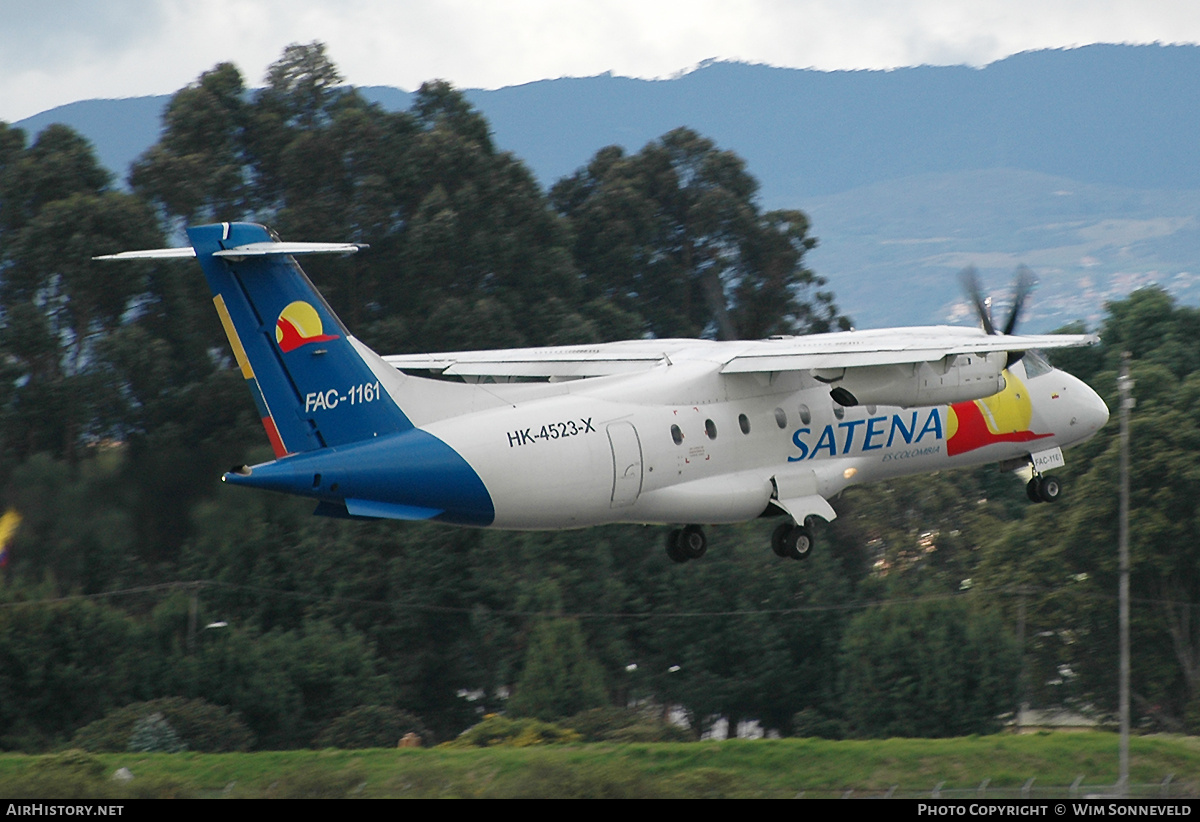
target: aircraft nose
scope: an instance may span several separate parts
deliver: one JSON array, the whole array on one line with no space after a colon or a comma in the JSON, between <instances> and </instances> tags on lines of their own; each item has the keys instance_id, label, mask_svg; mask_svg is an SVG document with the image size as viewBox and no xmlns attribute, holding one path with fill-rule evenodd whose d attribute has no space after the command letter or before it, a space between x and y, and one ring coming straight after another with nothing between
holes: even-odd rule
<instances>
[{"instance_id":1,"label":"aircraft nose","mask_svg":"<svg viewBox=\"0 0 1200 822\"><path fill-rule=\"evenodd\" d=\"M1071 424L1077 427L1085 437L1089 437L1103 427L1109 419L1109 411L1103 399L1092 389L1080 380L1072 378L1078 384L1074 393L1080 399Z\"/></svg>"}]
</instances>

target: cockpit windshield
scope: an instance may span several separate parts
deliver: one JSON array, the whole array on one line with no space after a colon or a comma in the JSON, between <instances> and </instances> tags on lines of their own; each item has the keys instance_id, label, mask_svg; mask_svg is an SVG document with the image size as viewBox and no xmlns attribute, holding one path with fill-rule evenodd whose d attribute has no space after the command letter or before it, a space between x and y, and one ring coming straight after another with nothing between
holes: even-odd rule
<instances>
[{"instance_id":1,"label":"cockpit windshield","mask_svg":"<svg viewBox=\"0 0 1200 822\"><path fill-rule=\"evenodd\" d=\"M1026 351L1022 359L1024 366L1027 378L1033 378L1052 371L1052 367L1041 352L1032 349Z\"/></svg>"}]
</instances>

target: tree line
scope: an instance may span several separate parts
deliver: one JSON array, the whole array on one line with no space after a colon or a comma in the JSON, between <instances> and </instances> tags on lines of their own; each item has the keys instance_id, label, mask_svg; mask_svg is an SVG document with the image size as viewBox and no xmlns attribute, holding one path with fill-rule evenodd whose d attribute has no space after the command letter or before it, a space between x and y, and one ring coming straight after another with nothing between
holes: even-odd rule
<instances>
[{"instance_id":1,"label":"tree line","mask_svg":"<svg viewBox=\"0 0 1200 822\"><path fill-rule=\"evenodd\" d=\"M64 743L83 727L128 704L170 697L201 699L238 713L262 748L316 745L334 720L374 706L418 716L433 739L448 739L493 711L556 720L604 706L678 706L697 735L717 720L754 720L775 732L841 736L962 734L989 731L1019 702L1113 706L1115 439L1108 431L1068 455L1069 499L1060 506L1027 506L1020 483L991 469L907 479L846 492L815 556L803 566L773 561L760 524L723 528L703 562L677 566L665 560L659 529L619 526L542 535L316 519L303 501L223 488L216 480L224 467L270 457L195 266L148 263L116 267L91 262L94 255L171 244L186 224L249 218L270 224L286 239L369 242L369 253L305 264L310 276L360 338L386 353L593 342L650 336L757 337L848 328L825 281L804 264L816 241L801 210L762 212L744 160L682 127L632 153L610 146L544 192L520 160L494 146L486 120L448 83L425 83L407 111L385 112L345 84L320 44L290 46L253 91L235 66L221 63L172 96L159 141L132 165L125 191L98 164L87 142L62 125L30 137L0 123L0 504L21 517L0 574L0 747L34 750ZM1112 398L1117 352L1134 351L1139 389L1135 466L1135 688L1141 717L1168 728L1197 723L1196 535L1198 313L1149 290L1109 306L1100 349L1064 352L1059 361Z\"/></svg>"}]
</instances>

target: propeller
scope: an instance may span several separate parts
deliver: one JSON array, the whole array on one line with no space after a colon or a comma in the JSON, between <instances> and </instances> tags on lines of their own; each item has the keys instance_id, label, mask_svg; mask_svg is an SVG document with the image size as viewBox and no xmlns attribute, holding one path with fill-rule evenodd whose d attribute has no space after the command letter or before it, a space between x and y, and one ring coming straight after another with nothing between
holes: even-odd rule
<instances>
[{"instance_id":1,"label":"propeller","mask_svg":"<svg viewBox=\"0 0 1200 822\"><path fill-rule=\"evenodd\" d=\"M1025 302L1037 281L1028 266L1020 265L1018 269L1010 309L1002 330L998 331L991 315L991 299L983 296L976 269L972 266L965 268L959 276L964 292L974 306L986 333L990 335L1002 334L1010 335L1014 332ZM1024 356L1024 351L1009 352L1006 367L1010 367Z\"/></svg>"}]
</instances>

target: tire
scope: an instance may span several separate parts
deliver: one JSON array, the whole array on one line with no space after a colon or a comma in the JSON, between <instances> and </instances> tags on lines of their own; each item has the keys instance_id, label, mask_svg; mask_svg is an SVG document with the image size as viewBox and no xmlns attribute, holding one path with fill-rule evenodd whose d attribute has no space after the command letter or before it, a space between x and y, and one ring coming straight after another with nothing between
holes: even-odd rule
<instances>
[{"instance_id":1,"label":"tire","mask_svg":"<svg viewBox=\"0 0 1200 822\"><path fill-rule=\"evenodd\" d=\"M671 560L676 563L685 563L689 558L683 549L681 537L682 533L682 529L673 529L667 534L666 547L666 553Z\"/></svg>"},{"instance_id":2,"label":"tire","mask_svg":"<svg viewBox=\"0 0 1200 822\"><path fill-rule=\"evenodd\" d=\"M777 527L772 534L771 539L771 547L774 554L781 558L787 558L790 556L787 545L788 535L791 530L794 526L791 522L784 522Z\"/></svg>"},{"instance_id":3,"label":"tire","mask_svg":"<svg viewBox=\"0 0 1200 822\"><path fill-rule=\"evenodd\" d=\"M1042 478L1039 476L1035 476L1026 484L1026 493L1029 500L1034 503L1039 503L1044 501L1041 495Z\"/></svg>"},{"instance_id":4,"label":"tire","mask_svg":"<svg viewBox=\"0 0 1200 822\"><path fill-rule=\"evenodd\" d=\"M813 539L811 531L807 527L800 525L796 525L789 530L786 543L789 558L797 560L805 560L811 555L813 547Z\"/></svg>"},{"instance_id":5,"label":"tire","mask_svg":"<svg viewBox=\"0 0 1200 822\"><path fill-rule=\"evenodd\" d=\"M1058 501L1061 497L1062 489L1061 483L1059 479L1052 475L1046 475L1041 478L1039 490L1039 496L1041 501L1051 503Z\"/></svg>"},{"instance_id":6,"label":"tire","mask_svg":"<svg viewBox=\"0 0 1200 822\"><path fill-rule=\"evenodd\" d=\"M680 551L689 559L699 559L705 555L707 548L707 541L703 529L697 525L689 525L683 529L678 540Z\"/></svg>"}]
</instances>

